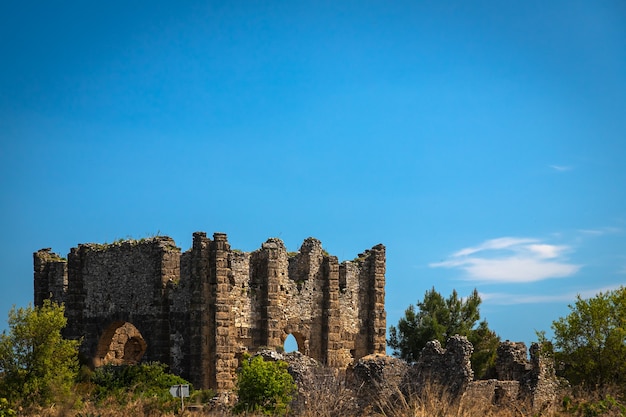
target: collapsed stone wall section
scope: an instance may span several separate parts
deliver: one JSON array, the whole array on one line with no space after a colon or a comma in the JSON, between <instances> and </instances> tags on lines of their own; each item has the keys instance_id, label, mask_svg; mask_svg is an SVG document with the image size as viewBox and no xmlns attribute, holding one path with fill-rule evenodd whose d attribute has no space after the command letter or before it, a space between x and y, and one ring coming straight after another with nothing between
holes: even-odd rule
<instances>
[{"instance_id":1,"label":"collapsed stone wall section","mask_svg":"<svg viewBox=\"0 0 626 417\"><path fill-rule=\"evenodd\" d=\"M524 342L503 341L498 347L495 367L497 379L482 381L475 381L470 384L466 393L466 398L481 399L486 400L494 404L503 404L513 401L521 401L529 403L534 412L548 409L554 405L558 384L554 368L554 362L545 349L538 343L533 343L530 348L530 361L528 357L528 351Z\"/></svg>"},{"instance_id":2,"label":"collapsed stone wall section","mask_svg":"<svg viewBox=\"0 0 626 417\"><path fill-rule=\"evenodd\" d=\"M211 240L204 232L195 232L191 249L182 253L171 238L164 236L105 244L81 244L72 249L66 260L46 249L34 253L34 293L36 306L48 298L65 303L68 322L66 337L83 340L80 353L97 365L114 356L118 362L144 360L163 362L198 387L227 391L233 388L235 374L242 353L264 347L281 348L289 333L295 337L300 351L329 367L344 368L351 362L366 355L385 352L386 317L384 309L385 247L378 245L360 255L355 261L342 263L324 251L319 240L307 238L297 253L288 253L281 239L270 238L256 251L248 253L231 249L225 234L216 232ZM103 346L110 342L104 335L115 335L127 322L137 329L137 334L130 337L111 337L111 346ZM120 346L131 339L134 346Z\"/></svg>"},{"instance_id":3,"label":"collapsed stone wall section","mask_svg":"<svg viewBox=\"0 0 626 417\"><path fill-rule=\"evenodd\" d=\"M474 381L470 359L473 349L472 344L464 337L456 335L448 339L445 350L439 341L431 341L424 347L417 362L409 364L400 359L379 355L369 355L358 360L348 369L352 387L361 408L377 407L383 404L396 404L399 394L405 397L404 401L414 395L446 395L451 400L457 399L461 403L470 403L492 404L496 406L505 405L515 402L521 405L529 405L534 413L541 412L552 407L555 403L558 384L555 375L553 361L541 346L535 343L531 346L529 362L524 342L502 342L498 350L497 362L498 378L494 379Z\"/></svg>"},{"instance_id":4,"label":"collapsed stone wall section","mask_svg":"<svg viewBox=\"0 0 626 417\"><path fill-rule=\"evenodd\" d=\"M412 371L415 376L414 382L418 387L422 387L428 384L434 384L439 387L445 387L452 395L457 396L464 392L468 385L473 379L473 372L470 359L473 349L472 345L465 336L454 335L448 339L446 345L446 349L443 348L438 340L428 342L422 351L419 359L414 366Z\"/></svg>"}]
</instances>

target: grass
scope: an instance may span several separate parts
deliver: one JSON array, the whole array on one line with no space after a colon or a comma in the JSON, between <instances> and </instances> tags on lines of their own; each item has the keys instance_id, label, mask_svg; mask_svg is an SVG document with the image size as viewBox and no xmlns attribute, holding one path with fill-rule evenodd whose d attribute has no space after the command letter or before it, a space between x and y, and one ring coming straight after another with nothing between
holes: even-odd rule
<instances>
[{"instance_id":1,"label":"grass","mask_svg":"<svg viewBox=\"0 0 626 417\"><path fill-rule=\"evenodd\" d=\"M368 395L369 404L358 406L354 393L343 380L329 378L319 381L302 395L299 402L288 415L295 417L484 417L594 417L598 416L611 417L626 417L626 401L619 395L618 386L600 391L586 391L570 389L560 395L558 404L552 410L533 412L530 404L518 401L510 402L504 405L496 405L477 399L460 401L438 387L427 387L419 394L402 395L400 387L386 391L385 397L374 400ZM101 402L82 401L78 390L76 399L68 399L67 404L58 404L45 408L32 408L18 411L17 416L48 417L120 417L124 416L147 417L161 416L166 417L183 416L194 417L232 417L231 409L224 407L215 407L206 395L185 400L186 405L195 406L181 413L179 400L175 399L163 410L163 404L155 398L131 398L126 402L120 402L118 398L109 398ZM244 414L238 416L262 416L259 414Z\"/></svg>"}]
</instances>

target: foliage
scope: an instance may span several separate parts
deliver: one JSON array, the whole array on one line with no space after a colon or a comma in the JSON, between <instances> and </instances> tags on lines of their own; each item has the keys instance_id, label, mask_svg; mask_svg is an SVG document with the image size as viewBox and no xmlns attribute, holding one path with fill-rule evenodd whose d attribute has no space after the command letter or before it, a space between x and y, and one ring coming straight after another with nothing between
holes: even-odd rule
<instances>
[{"instance_id":1,"label":"foliage","mask_svg":"<svg viewBox=\"0 0 626 417\"><path fill-rule=\"evenodd\" d=\"M234 408L235 413L246 412L259 412L269 415L284 415L288 411L292 396L297 388L292 377L287 370L288 364L282 361L264 361L260 355L252 358L247 354L238 373L236 390L238 397L238 401Z\"/></svg>"},{"instance_id":2,"label":"foliage","mask_svg":"<svg viewBox=\"0 0 626 417\"><path fill-rule=\"evenodd\" d=\"M97 400L102 400L108 397L115 397L121 404L131 397L157 398L165 403L172 399L168 389L173 385L189 385L189 383L181 377L166 372L167 366L157 362L134 365L107 365L97 368L89 378L94 385L94 393Z\"/></svg>"},{"instance_id":3,"label":"foliage","mask_svg":"<svg viewBox=\"0 0 626 417\"><path fill-rule=\"evenodd\" d=\"M460 299L455 289L447 300L433 288L426 292L423 300L417 302L417 310L412 304L406 309L404 317L400 319L397 328L391 325L390 330L389 346L394 349L394 355L410 362L414 362L418 360L422 350L428 341L439 340L444 347L448 338L456 334L466 336L473 345L472 366L477 378L482 377L494 363L499 337L488 328L487 322L483 320L475 327L480 318L479 307L481 300L476 289L465 299Z\"/></svg>"},{"instance_id":4,"label":"foliage","mask_svg":"<svg viewBox=\"0 0 626 417\"><path fill-rule=\"evenodd\" d=\"M9 403L7 399L2 397L0 397L0 417L12 417L16 416L16 412L11 408Z\"/></svg>"},{"instance_id":5,"label":"foliage","mask_svg":"<svg viewBox=\"0 0 626 417\"><path fill-rule=\"evenodd\" d=\"M9 332L4 331L0 337L0 390L11 404L21 403L25 405L36 404L44 405L67 397L71 391L78 369L78 349L79 341L62 339L61 331L68 322L64 316L64 306L45 300L42 307L12 308L8 317Z\"/></svg>"},{"instance_id":6,"label":"foliage","mask_svg":"<svg viewBox=\"0 0 626 417\"><path fill-rule=\"evenodd\" d=\"M191 394L190 392L190 397L188 401L189 403L198 404L206 404L211 402L216 396L216 392L211 389L200 389L198 390L194 390Z\"/></svg>"},{"instance_id":7,"label":"foliage","mask_svg":"<svg viewBox=\"0 0 626 417\"><path fill-rule=\"evenodd\" d=\"M500 338L495 332L488 328L488 323L484 320L478 324L478 326L470 331L467 336L474 348L471 358L471 363L475 378L478 379L495 378L495 365L497 354L497 350L500 344Z\"/></svg>"},{"instance_id":8,"label":"foliage","mask_svg":"<svg viewBox=\"0 0 626 417\"><path fill-rule=\"evenodd\" d=\"M582 299L579 295L574 305L569 305L570 314L553 322L555 354L556 363L564 364L560 373L574 385L582 385L593 388L600 388L610 385L616 385L622 388L622 394L626 394L626 286L619 289L599 294L589 299Z\"/></svg>"},{"instance_id":9,"label":"foliage","mask_svg":"<svg viewBox=\"0 0 626 417\"><path fill-rule=\"evenodd\" d=\"M626 404L622 402L618 399L610 395L605 395L599 399L583 398L585 399L573 399L569 396L564 396L562 403L563 411L576 416L589 417L594 417L604 415L626 416Z\"/></svg>"}]
</instances>

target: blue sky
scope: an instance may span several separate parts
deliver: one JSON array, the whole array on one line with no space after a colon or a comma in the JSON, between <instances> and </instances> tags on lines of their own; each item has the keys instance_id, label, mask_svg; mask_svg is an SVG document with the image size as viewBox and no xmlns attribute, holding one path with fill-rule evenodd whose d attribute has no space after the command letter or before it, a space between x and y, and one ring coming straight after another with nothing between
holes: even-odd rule
<instances>
[{"instance_id":1,"label":"blue sky","mask_svg":"<svg viewBox=\"0 0 626 417\"><path fill-rule=\"evenodd\" d=\"M503 339L533 341L535 330L550 330L550 322L566 314L577 293L587 297L626 283L626 5L621 1L568 1L485 2L406 1L388 2L198 2L3 2L0 6L0 179L1 192L0 241L1 284L0 311L5 318L12 305L25 306L32 300L32 252L47 246L64 255L76 244L164 234L173 237L183 250L189 249L193 231L226 232L232 247L255 251L268 237L280 237L292 251L308 236L318 237L329 252L346 261L379 242L387 245L387 325L396 324L406 308L432 287L447 296L453 289L466 296L476 287L484 299L480 313Z\"/></svg>"}]
</instances>

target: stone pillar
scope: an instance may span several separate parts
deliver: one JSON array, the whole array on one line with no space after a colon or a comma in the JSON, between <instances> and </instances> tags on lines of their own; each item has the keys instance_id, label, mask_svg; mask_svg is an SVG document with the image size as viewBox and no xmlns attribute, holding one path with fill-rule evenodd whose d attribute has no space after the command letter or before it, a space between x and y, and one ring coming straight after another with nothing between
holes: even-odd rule
<instances>
[{"instance_id":1,"label":"stone pillar","mask_svg":"<svg viewBox=\"0 0 626 417\"><path fill-rule=\"evenodd\" d=\"M323 262L323 267L325 282L324 290L323 319L322 332L324 336L323 343L323 347L324 361L327 366L341 368L348 364L343 362L341 352L342 347L341 332L342 326L340 314L339 297L339 266L338 259L334 256L325 256Z\"/></svg>"},{"instance_id":2,"label":"stone pillar","mask_svg":"<svg viewBox=\"0 0 626 417\"><path fill-rule=\"evenodd\" d=\"M267 340L266 345L273 349L282 346L283 324L281 318L284 314L283 312L281 284L281 277L285 272L281 261L281 257L286 257L286 251L282 242L278 239L270 239L262 245L262 249L267 252L267 305L266 303L267 319L266 323L267 329Z\"/></svg>"},{"instance_id":3,"label":"stone pillar","mask_svg":"<svg viewBox=\"0 0 626 417\"><path fill-rule=\"evenodd\" d=\"M190 337L189 344L190 348L189 361L191 368L189 372L191 382L198 387L207 389L215 386L214 345L214 316L209 306L213 300L210 281L209 260L209 247L211 240L207 238L205 232L195 232L193 236L193 245L191 251L191 260L190 277L191 297L189 317L189 333Z\"/></svg>"},{"instance_id":4,"label":"stone pillar","mask_svg":"<svg viewBox=\"0 0 626 417\"><path fill-rule=\"evenodd\" d=\"M180 278L180 251L172 238L164 236L160 236L138 245L136 249L141 249L141 253L149 259L155 259L158 263L153 279L154 291L153 305L156 315L152 325L147 325L144 331L144 337L150 336L151 347L149 345L150 359L171 366L170 343L170 308L168 284ZM129 318L132 317L132 307L130 307Z\"/></svg>"},{"instance_id":5,"label":"stone pillar","mask_svg":"<svg viewBox=\"0 0 626 417\"><path fill-rule=\"evenodd\" d=\"M229 273L228 258L230 250L226 234L215 232L213 244L211 248L211 273L212 279L215 283L215 372L215 387L220 393L232 389L234 385L233 377L238 365L235 355L236 348L235 344L234 321L231 309L232 304L231 297L232 286L229 279Z\"/></svg>"},{"instance_id":6,"label":"stone pillar","mask_svg":"<svg viewBox=\"0 0 626 417\"><path fill-rule=\"evenodd\" d=\"M370 353L377 353L384 354L386 350L386 323L385 300L385 286L386 258L385 247L381 244L373 247L369 253L370 259L370 275L371 279L370 288L370 305L369 316L370 320L369 327L369 344Z\"/></svg>"},{"instance_id":7,"label":"stone pillar","mask_svg":"<svg viewBox=\"0 0 626 417\"><path fill-rule=\"evenodd\" d=\"M85 296L83 277L83 265L84 253L86 249L82 244L77 248L72 248L68 256L68 281L67 294L65 306L66 316L68 320L67 325L63 332L64 337L71 339L78 339L85 337L80 347L81 353L88 357L91 357L92 347L94 350L97 343L97 335L87 335L84 326ZM91 336L93 340L89 338Z\"/></svg>"},{"instance_id":8,"label":"stone pillar","mask_svg":"<svg viewBox=\"0 0 626 417\"><path fill-rule=\"evenodd\" d=\"M67 261L55 253L52 253L50 248L45 248L38 251L33 254L34 262L34 302L35 306L42 306L45 299L50 299L58 303L64 303L66 297L68 281L67 272Z\"/></svg>"}]
</instances>

